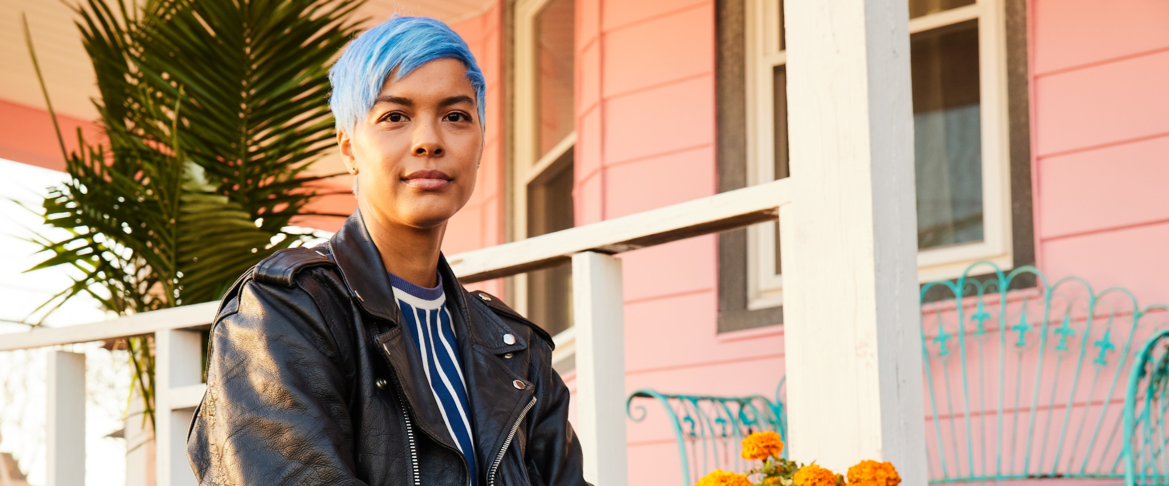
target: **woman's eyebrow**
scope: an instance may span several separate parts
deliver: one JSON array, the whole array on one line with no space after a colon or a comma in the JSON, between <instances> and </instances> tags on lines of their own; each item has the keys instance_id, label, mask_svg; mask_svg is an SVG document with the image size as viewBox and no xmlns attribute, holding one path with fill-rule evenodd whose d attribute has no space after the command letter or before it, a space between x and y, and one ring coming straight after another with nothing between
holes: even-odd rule
<instances>
[{"instance_id":1,"label":"woman's eyebrow","mask_svg":"<svg viewBox=\"0 0 1169 486\"><path fill-rule=\"evenodd\" d=\"M380 96L375 99L375 104L380 103L392 103L401 105L409 107L412 107L414 104L412 100L408 98L397 96Z\"/></svg>"},{"instance_id":2,"label":"woman's eyebrow","mask_svg":"<svg viewBox=\"0 0 1169 486\"><path fill-rule=\"evenodd\" d=\"M375 104L380 103L391 103L409 107L413 107L414 103L411 99L399 96L380 96L375 99ZM474 99L465 95L459 95L446 98L439 102L438 107L446 107L461 103L468 103L474 106Z\"/></svg>"},{"instance_id":3,"label":"woman's eyebrow","mask_svg":"<svg viewBox=\"0 0 1169 486\"><path fill-rule=\"evenodd\" d=\"M474 99L468 96L464 95L457 95L459 96L454 96L443 99L439 104L440 107L446 107L461 103L468 103L472 105L475 105Z\"/></svg>"}]
</instances>

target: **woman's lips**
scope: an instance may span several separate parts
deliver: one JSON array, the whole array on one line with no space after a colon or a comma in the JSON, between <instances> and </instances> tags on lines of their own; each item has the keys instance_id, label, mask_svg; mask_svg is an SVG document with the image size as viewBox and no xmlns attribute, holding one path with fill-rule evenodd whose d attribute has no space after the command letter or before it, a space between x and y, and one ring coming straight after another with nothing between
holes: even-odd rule
<instances>
[{"instance_id":1,"label":"woman's lips","mask_svg":"<svg viewBox=\"0 0 1169 486\"><path fill-rule=\"evenodd\" d=\"M428 191L439 190L448 186L451 181L451 177L443 172L436 170L420 170L406 175L402 180L408 187Z\"/></svg>"}]
</instances>

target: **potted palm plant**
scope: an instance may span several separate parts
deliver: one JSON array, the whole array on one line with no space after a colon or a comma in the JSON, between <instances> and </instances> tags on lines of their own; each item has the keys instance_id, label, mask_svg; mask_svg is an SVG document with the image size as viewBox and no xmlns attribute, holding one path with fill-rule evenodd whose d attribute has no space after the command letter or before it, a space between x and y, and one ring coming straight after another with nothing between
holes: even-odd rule
<instances>
[{"instance_id":1,"label":"potted palm plant","mask_svg":"<svg viewBox=\"0 0 1169 486\"><path fill-rule=\"evenodd\" d=\"M44 224L68 230L67 238L38 240L47 258L30 270L63 265L77 269L81 277L41 306L48 314L68 299L83 294L94 296L106 310L123 315L216 300L246 269L274 251L302 243L308 235L289 226L292 217L309 213L308 204L325 193L317 183L326 178L305 172L331 145L333 121L327 106L329 61L355 33L360 20L353 19L359 0L151 0L139 2L87 0L76 8L77 25L94 68L100 98L93 100L105 138L88 141L77 134L80 150L68 153L60 143L69 181L51 189L43 204ZM128 341L137 391L143 399L147 427L153 428L153 359L149 338ZM26 25L26 36L35 67L36 58Z\"/></svg>"}]
</instances>

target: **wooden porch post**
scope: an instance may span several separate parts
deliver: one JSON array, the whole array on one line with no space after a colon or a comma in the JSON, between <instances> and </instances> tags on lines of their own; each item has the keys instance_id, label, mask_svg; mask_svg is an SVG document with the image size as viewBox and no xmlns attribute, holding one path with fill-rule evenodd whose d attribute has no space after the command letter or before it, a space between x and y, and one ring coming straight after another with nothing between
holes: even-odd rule
<instances>
[{"instance_id":1,"label":"wooden porch post","mask_svg":"<svg viewBox=\"0 0 1169 486\"><path fill-rule=\"evenodd\" d=\"M624 486L627 482L627 459L625 403L625 386L622 272L621 261L613 256L594 252L582 252L572 256L574 323L576 334L576 372L579 427L577 431L583 450L584 476L590 483L608 486Z\"/></svg>"},{"instance_id":2,"label":"wooden porch post","mask_svg":"<svg viewBox=\"0 0 1169 486\"><path fill-rule=\"evenodd\" d=\"M86 376L85 354L62 351L50 351L48 357L47 406L47 486L84 485L86 450L85 444Z\"/></svg>"},{"instance_id":3,"label":"wooden porch post","mask_svg":"<svg viewBox=\"0 0 1169 486\"><path fill-rule=\"evenodd\" d=\"M817 463L841 473L861 459L892 460L908 486L927 483L924 439L921 346L917 270L913 132L907 0L788 0L785 4L791 168L793 187L792 204L782 209L785 333L792 458Z\"/></svg>"},{"instance_id":4,"label":"wooden porch post","mask_svg":"<svg viewBox=\"0 0 1169 486\"><path fill-rule=\"evenodd\" d=\"M199 386L202 377L201 358L201 336L199 332L165 329L155 333L156 364L155 377L155 435L157 484L171 486L195 486L197 481L186 455L186 438L194 413L193 408L182 392Z\"/></svg>"}]
</instances>

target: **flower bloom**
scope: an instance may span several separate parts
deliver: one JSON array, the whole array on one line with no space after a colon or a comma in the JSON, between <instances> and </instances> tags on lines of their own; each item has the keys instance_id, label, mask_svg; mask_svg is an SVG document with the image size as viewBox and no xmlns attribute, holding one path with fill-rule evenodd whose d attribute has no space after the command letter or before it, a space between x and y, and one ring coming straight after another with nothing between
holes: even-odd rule
<instances>
[{"instance_id":1,"label":"flower bloom","mask_svg":"<svg viewBox=\"0 0 1169 486\"><path fill-rule=\"evenodd\" d=\"M864 460L849 469L847 474L848 484L858 486L897 486L901 481L899 474L890 462L879 462L871 460Z\"/></svg>"},{"instance_id":2,"label":"flower bloom","mask_svg":"<svg viewBox=\"0 0 1169 486\"><path fill-rule=\"evenodd\" d=\"M837 475L831 471L815 464L811 464L801 468L794 476L793 479L796 486L838 486Z\"/></svg>"},{"instance_id":3,"label":"flower bloom","mask_svg":"<svg viewBox=\"0 0 1169 486\"><path fill-rule=\"evenodd\" d=\"M754 486L746 476L730 472L725 472L717 469L698 481L697 486Z\"/></svg>"},{"instance_id":4,"label":"flower bloom","mask_svg":"<svg viewBox=\"0 0 1169 486\"><path fill-rule=\"evenodd\" d=\"M778 459L785 445L777 433L772 431L752 433L742 441L742 458L750 460L765 460L769 457L774 457Z\"/></svg>"}]
</instances>

